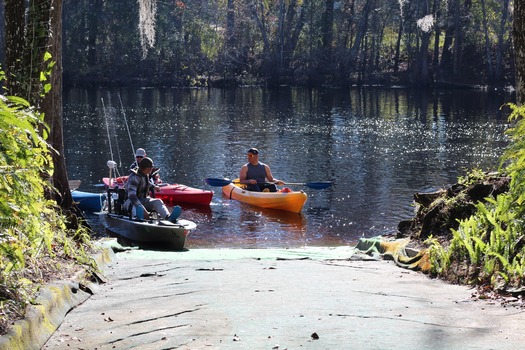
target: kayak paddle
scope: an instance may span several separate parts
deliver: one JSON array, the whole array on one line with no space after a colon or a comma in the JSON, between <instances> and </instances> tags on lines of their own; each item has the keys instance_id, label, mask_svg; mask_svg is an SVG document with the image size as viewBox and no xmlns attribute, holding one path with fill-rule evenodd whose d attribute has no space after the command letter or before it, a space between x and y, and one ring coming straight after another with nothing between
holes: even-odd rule
<instances>
[{"instance_id":1,"label":"kayak paddle","mask_svg":"<svg viewBox=\"0 0 525 350\"><path fill-rule=\"evenodd\" d=\"M325 189L329 188L332 184L333 183L328 181L324 181L322 182L297 183L283 183L286 185L294 185L305 186L314 189L318 190ZM240 183L239 181L235 181L227 179L211 178L207 178L204 180L208 185L218 187L223 187L228 185L231 183Z\"/></svg>"}]
</instances>

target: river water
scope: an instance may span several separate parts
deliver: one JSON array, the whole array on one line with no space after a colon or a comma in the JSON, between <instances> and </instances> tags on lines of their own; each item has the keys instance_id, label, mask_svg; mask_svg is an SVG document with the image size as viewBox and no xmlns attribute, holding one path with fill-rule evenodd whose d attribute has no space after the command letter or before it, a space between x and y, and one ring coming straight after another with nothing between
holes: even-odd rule
<instances>
[{"instance_id":1,"label":"river water","mask_svg":"<svg viewBox=\"0 0 525 350\"><path fill-rule=\"evenodd\" d=\"M81 190L92 192L103 191L97 186L108 173L107 160L115 159L124 175L133 159L132 146L144 148L160 169L163 180L216 191L211 206L202 208L183 207L182 217L196 222L199 227L188 237L187 248L207 247L250 248L353 245L361 237L370 237L394 232L400 220L412 218L414 211L412 199L415 192L430 191L455 182L468 168L495 169L508 141L504 133L507 126L508 108L500 108L512 99L505 93L464 90L447 90L424 93L401 89L384 89L320 90L285 88L275 91L258 88L241 88L229 90L209 89L128 88L107 90L67 89L64 93L64 125L66 162L69 178L82 180ZM304 190L309 197L301 215L260 209L223 198L219 187L211 187L202 180L207 177L236 178L242 165L246 162L246 152L251 146L260 150L260 160L270 165L274 176L288 182L333 181L333 186L325 190L315 190L299 186L289 186L296 190ZM93 226L98 229L97 216L88 215Z\"/></svg>"}]
</instances>

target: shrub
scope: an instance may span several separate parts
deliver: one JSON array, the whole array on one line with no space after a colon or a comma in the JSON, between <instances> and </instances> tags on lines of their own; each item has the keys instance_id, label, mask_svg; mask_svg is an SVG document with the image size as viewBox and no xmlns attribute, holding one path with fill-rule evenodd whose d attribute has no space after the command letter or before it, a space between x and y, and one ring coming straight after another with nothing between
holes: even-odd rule
<instances>
[{"instance_id":1,"label":"shrub","mask_svg":"<svg viewBox=\"0 0 525 350\"><path fill-rule=\"evenodd\" d=\"M509 119L515 125L507 131L512 141L501 159L501 169L510 176L511 180L508 193L499 195L495 198L487 198L486 203L477 203L475 215L461 221L458 229L453 231L453 238L445 249L436 239L430 240L431 248L432 274L459 282L475 284L486 284L497 290L507 290L511 288L520 288L524 286L525 262L524 204L525 195L525 108L510 104L511 112ZM474 170L472 177L478 176Z\"/></svg>"},{"instance_id":2,"label":"shrub","mask_svg":"<svg viewBox=\"0 0 525 350\"><path fill-rule=\"evenodd\" d=\"M78 266L89 262L85 249L90 239L86 227L73 231L67 229L67 220L55 202L47 199L45 194L54 191L47 179L53 170L50 150L45 141L48 131L42 120L43 116L39 114L24 100L19 98L0 96L0 334L4 333L7 323L23 315L25 307L34 297L39 285L57 276L57 273L72 273Z\"/></svg>"}]
</instances>

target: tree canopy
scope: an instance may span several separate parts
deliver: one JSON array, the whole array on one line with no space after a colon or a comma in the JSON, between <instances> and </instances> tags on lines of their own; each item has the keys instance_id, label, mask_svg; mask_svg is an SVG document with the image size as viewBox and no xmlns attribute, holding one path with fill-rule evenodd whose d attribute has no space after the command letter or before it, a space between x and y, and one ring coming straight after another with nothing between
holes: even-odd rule
<instances>
[{"instance_id":1,"label":"tree canopy","mask_svg":"<svg viewBox=\"0 0 525 350\"><path fill-rule=\"evenodd\" d=\"M514 1L510 0L269 0L215 0L137 1L155 5L154 18L143 17L135 1L64 0L64 65L65 81L74 84L98 84L207 85L224 86L255 83L277 86L281 84L324 85L345 86L370 83L427 85L438 84L469 84L514 85L514 59L511 39ZM139 29L139 23L150 23L149 30Z\"/></svg>"}]
</instances>

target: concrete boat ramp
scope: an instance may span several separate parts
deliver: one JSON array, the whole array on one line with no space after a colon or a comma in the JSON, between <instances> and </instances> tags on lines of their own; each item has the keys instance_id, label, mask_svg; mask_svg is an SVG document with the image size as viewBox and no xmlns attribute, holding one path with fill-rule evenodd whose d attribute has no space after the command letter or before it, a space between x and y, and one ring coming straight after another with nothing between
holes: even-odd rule
<instances>
[{"instance_id":1,"label":"concrete boat ramp","mask_svg":"<svg viewBox=\"0 0 525 350\"><path fill-rule=\"evenodd\" d=\"M330 349L519 349L525 344L525 310L518 305L502 306L498 303L473 297L475 291L465 286L450 285L420 273L400 268L390 261L361 259L350 246L333 248L269 249L193 249L183 252L169 252L130 250L117 253L102 272L108 282L96 286L92 296L69 312L59 327L41 349Z\"/></svg>"}]
</instances>

